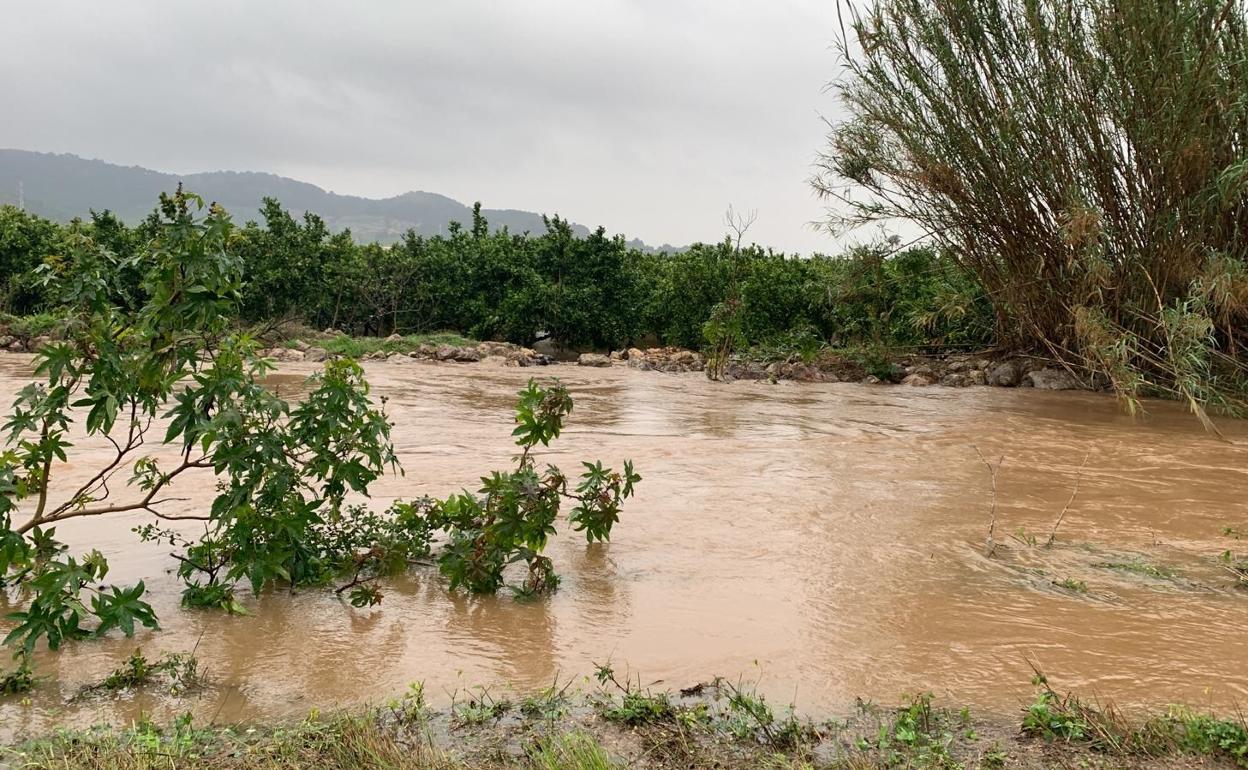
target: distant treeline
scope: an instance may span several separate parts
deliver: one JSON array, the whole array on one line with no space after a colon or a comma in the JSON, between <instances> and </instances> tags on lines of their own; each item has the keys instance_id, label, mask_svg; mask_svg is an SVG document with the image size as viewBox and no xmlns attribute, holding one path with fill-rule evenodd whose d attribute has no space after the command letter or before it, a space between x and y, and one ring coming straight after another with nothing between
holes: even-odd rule
<instances>
[{"instance_id":1,"label":"distant treeline","mask_svg":"<svg viewBox=\"0 0 1248 770\"><path fill-rule=\"evenodd\" d=\"M542 334L566 348L615 348L644 341L698 348L704 345L704 327L718 305L731 297L739 309L744 340L751 345L785 344L787 340L834 344L931 345L980 343L992 333L991 308L978 286L941 253L925 248L860 247L841 257L793 257L755 246L739 247L729 238L676 253L640 251L601 229L579 238L562 218L546 219L546 232L537 235L492 231L476 206L468 224L451 224L449 236L424 237L411 231L396 245L355 244L349 232L332 233L315 213L296 218L270 198L260 210L260 220L240 227L232 249L244 264L246 284L238 305L240 321L251 322L290 318L360 336L450 330L474 337L530 344ZM119 257L119 269L135 275L120 303L137 304L140 271L125 262L155 235L155 217L131 228L107 211L65 226L7 206L0 209L0 310L19 317L51 311L34 269L58 252L68 232L83 232Z\"/></svg>"}]
</instances>

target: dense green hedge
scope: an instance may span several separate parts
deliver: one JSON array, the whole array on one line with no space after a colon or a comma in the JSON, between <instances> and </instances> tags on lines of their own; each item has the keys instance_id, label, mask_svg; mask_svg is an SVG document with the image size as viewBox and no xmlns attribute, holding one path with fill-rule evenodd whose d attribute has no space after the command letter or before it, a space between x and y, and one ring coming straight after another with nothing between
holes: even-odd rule
<instances>
[{"instance_id":1,"label":"dense green hedge","mask_svg":"<svg viewBox=\"0 0 1248 770\"><path fill-rule=\"evenodd\" d=\"M294 217L270 199L260 211L260 222L241 227L231 247L244 264L247 281L238 304L240 319L249 323L292 316L320 328L331 326L359 336L450 330L478 338L531 343L543 332L564 347L614 348L648 341L697 348L704 344L703 329L714 307L730 296L740 297L743 336L750 345L776 344L797 337L835 344L863 342L906 346L980 343L990 334L990 310L979 288L942 255L930 249L859 248L839 257L794 257L755 247L737 248L727 239L673 253L638 250L600 230L579 238L563 219L549 219L545 233L521 235L492 230L478 211L468 225L453 224L449 236L426 237L410 232L396 245L355 244L349 233L331 233L316 214ZM107 213L63 226L9 207L0 210L0 310L22 317L49 309L33 270L47 258L56 256L67 233L82 230L119 255L119 269L137 277L123 282L118 302L133 305L138 297L137 265L129 264L152 235L155 220L128 227Z\"/></svg>"}]
</instances>

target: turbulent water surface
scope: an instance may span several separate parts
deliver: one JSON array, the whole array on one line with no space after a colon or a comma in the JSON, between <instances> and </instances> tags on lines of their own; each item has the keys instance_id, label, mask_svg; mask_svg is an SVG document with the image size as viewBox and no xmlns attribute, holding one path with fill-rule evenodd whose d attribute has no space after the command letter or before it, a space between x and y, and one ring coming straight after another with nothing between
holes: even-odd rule
<instances>
[{"instance_id":1,"label":"turbulent water surface","mask_svg":"<svg viewBox=\"0 0 1248 770\"><path fill-rule=\"evenodd\" d=\"M375 609L353 610L325 589L244 597L248 616L182 610L168 549L140 543L130 529L151 519L141 514L65 522L57 533L77 550L98 547L112 559L111 583L145 579L164 630L76 643L37 658L44 681L32 697L0 699L0 731L7 739L61 725L167 716L186 710L220 721L300 715L311 709L381 702L419 679L435 701L479 683L528 690L589 675L598 661L673 689L718 675L756 681L771 698L814 712L845 710L859 696L890 702L919 689L983 709L1012 710L1029 698L1033 663L1057 685L1131 706L1184 702L1229 710L1248 694L1248 596L1215 558L1226 549L1248 550L1223 530L1248 528L1248 430L1228 422L1221 442L1173 404L1153 404L1147 417L1130 419L1109 398L1088 394L824 384L710 383L702 376L563 366L546 370L412 362L368 367L375 394L386 396L405 473L375 486L374 502L455 491L512 458L510 410L516 392L531 374L560 375L573 391L577 406L563 438L543 457L571 469L579 459L634 460L644 479L609 544L590 546L568 534L548 547L565 582L554 598L533 602L449 595L436 573L419 571L384 586L385 601ZM138 645L149 655L193 649L209 675L205 690L183 698L148 692L107 699L79 692L120 664ZM85 439L70 463L55 470L64 484L87 478L112 449ZM28 359L8 355L0 361L0 399L7 403L28 377ZM210 477L181 478L174 489L188 508L204 508L213 491ZM984 555L992 498L989 474L975 449L999 468L995 553ZM274 385L295 395L310 367L283 369ZM1165 565L1176 573L1157 577L1109 566L1142 562ZM1069 501L1055 544L1041 548ZM1086 583L1086 594L1056 585L1067 579Z\"/></svg>"}]
</instances>

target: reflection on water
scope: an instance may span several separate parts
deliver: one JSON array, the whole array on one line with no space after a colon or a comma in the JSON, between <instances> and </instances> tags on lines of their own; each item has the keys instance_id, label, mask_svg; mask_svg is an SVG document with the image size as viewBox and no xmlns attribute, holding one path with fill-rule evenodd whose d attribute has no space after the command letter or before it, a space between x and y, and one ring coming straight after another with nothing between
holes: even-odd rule
<instances>
[{"instance_id":1,"label":"reflection on water","mask_svg":"<svg viewBox=\"0 0 1248 770\"><path fill-rule=\"evenodd\" d=\"M40 654L38 668L51 678L26 706L14 698L0 703L0 731L7 736L58 725L194 711L202 718L229 720L303 714L308 708L382 701L421 679L435 699L467 685L495 683L531 688L590 673L603 660L674 688L719 674L760 678L763 691L811 710L844 710L857 695L893 701L904 692L928 688L979 708L1013 709L1028 696L1031 660L1059 683L1128 705L1182 701L1228 708L1248 694L1246 620L1248 593L1232 590L1213 557L1230 546L1222 529L1247 525L1248 473L1242 424L1228 424L1229 445L1206 436L1179 408L1159 403L1145 419L1131 419L1097 395L973 388L964 390L755 383L712 384L699 375L665 375L622 369L560 367L535 373L561 376L574 393L577 407L562 439L543 458L572 467L580 458L634 459L645 478L610 544L588 546L569 534L549 546L565 583L551 600L531 602L449 595L435 573L416 572L387 586L381 607L355 611L326 591L276 592L247 600L252 613L242 618L182 610L167 553L138 542L129 531L143 516L75 521L57 529L76 548L99 547L112 558L117 582L146 579L165 631L70 645L58 655ZM386 395L405 475L376 485L373 503L474 487L478 476L512 458L510 405L532 371L484 365L375 364L367 370L376 395ZM154 695L68 701L86 683L100 679L140 644L148 655L195 649L213 684L205 693L179 701ZM983 556L989 501L987 474L973 449L1001 457L998 555ZM1134 558L1132 554L1178 566L1180 579L1153 580L1096 565ZM1 356L0 397L10 399L29 374L25 357ZM1027 547L1028 535L1045 539L1078 474L1081 487L1053 549ZM295 366L273 376L271 385L295 398L312 366ZM210 480L203 476L178 488L200 506L213 494ZM66 480L92 473L95 464L78 460L58 471ZM1054 585L1068 578L1087 582L1086 596ZM106 459L109 447L83 440L81 446Z\"/></svg>"}]
</instances>

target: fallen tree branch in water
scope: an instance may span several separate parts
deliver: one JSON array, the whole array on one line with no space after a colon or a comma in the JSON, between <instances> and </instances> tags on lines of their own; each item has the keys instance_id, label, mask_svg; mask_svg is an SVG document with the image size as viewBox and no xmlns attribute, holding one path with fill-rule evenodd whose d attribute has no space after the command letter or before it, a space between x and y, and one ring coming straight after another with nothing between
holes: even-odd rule
<instances>
[{"instance_id":1,"label":"fallen tree branch in water","mask_svg":"<svg viewBox=\"0 0 1248 770\"><path fill-rule=\"evenodd\" d=\"M1073 488L1070 496L1060 513L1045 544L1045 548L1051 547L1055 540L1057 532L1066 515L1078 494L1082 473L1087 464L1091 451L1087 452L1076 474Z\"/></svg>"},{"instance_id":2,"label":"fallen tree branch in water","mask_svg":"<svg viewBox=\"0 0 1248 770\"><path fill-rule=\"evenodd\" d=\"M990 521L986 541L986 555L989 559L994 555L996 544L994 537L998 504L997 475L1004 459L1004 455L1000 456L995 467L988 461L976 445L971 445L981 461L988 469L990 476L992 495L991 502Z\"/></svg>"}]
</instances>

